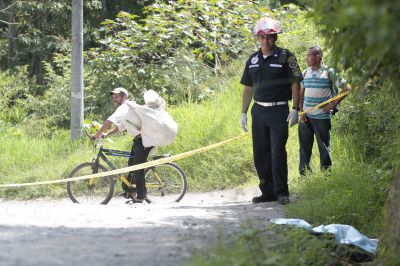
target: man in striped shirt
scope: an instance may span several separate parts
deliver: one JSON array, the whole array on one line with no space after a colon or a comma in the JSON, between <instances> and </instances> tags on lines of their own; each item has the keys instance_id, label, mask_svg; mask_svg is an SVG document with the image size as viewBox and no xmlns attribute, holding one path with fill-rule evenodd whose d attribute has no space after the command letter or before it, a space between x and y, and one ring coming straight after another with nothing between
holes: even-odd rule
<instances>
[{"instance_id":1,"label":"man in striped shirt","mask_svg":"<svg viewBox=\"0 0 400 266\"><path fill-rule=\"evenodd\" d=\"M312 149L315 135L317 141L320 157L320 163L321 169L330 169L332 163L331 159L330 142L331 118L333 110L343 98L332 101L318 109L310 111L305 114L300 115L300 121L298 130L300 149L300 160L299 169L300 175L305 175L306 171L311 171L311 165ZM332 69L323 65L322 60L323 53L319 46L313 46L308 49L307 56L307 63L309 67L304 71L304 79L301 83L300 100L300 112L305 111L335 96L338 92L338 88L342 88L342 92L349 90L350 87L345 80L336 76Z\"/></svg>"}]
</instances>

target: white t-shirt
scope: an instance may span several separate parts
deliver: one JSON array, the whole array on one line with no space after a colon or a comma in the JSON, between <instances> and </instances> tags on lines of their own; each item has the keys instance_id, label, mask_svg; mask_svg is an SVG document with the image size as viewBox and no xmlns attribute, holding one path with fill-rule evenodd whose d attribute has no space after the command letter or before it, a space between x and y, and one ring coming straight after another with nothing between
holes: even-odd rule
<instances>
[{"instance_id":1,"label":"white t-shirt","mask_svg":"<svg viewBox=\"0 0 400 266\"><path fill-rule=\"evenodd\" d=\"M134 110L128 106L126 102L123 102L116 110L107 120L117 125L119 131L123 131L126 130L130 136L134 137L140 134L140 130L142 126L140 118Z\"/></svg>"}]
</instances>

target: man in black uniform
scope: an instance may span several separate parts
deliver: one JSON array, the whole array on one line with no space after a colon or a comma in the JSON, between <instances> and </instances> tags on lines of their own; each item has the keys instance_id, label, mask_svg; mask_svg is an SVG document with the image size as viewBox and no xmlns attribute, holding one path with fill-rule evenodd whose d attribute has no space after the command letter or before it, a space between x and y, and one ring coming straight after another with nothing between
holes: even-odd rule
<instances>
[{"instance_id":1,"label":"man in black uniform","mask_svg":"<svg viewBox=\"0 0 400 266\"><path fill-rule=\"evenodd\" d=\"M288 138L288 121L291 127L298 122L299 98L300 87L299 83L303 78L295 56L286 49L279 48L275 44L277 40L277 34L282 32L278 22L272 18L266 17L257 22L254 31L260 46L259 51L251 55L247 61L241 82L244 86L243 95L241 124L244 131L247 131L247 113L251 100L254 96L254 104L251 111L252 117L252 131L254 162L260 181L259 185L262 195L252 199L253 203L272 201L277 201L281 204L289 204L287 155L285 146ZM288 101L293 98L293 107L289 113Z\"/></svg>"}]
</instances>

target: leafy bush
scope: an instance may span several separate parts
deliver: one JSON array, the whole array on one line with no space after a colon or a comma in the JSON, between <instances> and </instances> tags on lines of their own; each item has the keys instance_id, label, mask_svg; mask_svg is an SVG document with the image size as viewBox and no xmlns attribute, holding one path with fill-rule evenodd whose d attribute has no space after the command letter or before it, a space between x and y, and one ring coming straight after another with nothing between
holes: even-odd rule
<instances>
[{"instance_id":1,"label":"leafy bush","mask_svg":"<svg viewBox=\"0 0 400 266\"><path fill-rule=\"evenodd\" d=\"M364 93L360 93L355 95L351 95L347 101L342 107L342 111L338 115L338 130L352 137L355 144L355 148L360 158L370 163L374 161L385 162L389 159L392 163L391 168L393 168L393 163L396 163L391 156L383 156L384 152L387 154L388 147L396 146L396 139L398 139L398 126L400 123L400 114L394 110L400 110L400 103L396 99L394 102L392 91L388 89L389 84L384 84L382 87L376 86L364 88Z\"/></svg>"},{"instance_id":2,"label":"leafy bush","mask_svg":"<svg viewBox=\"0 0 400 266\"><path fill-rule=\"evenodd\" d=\"M320 1L310 1L314 9L311 12L316 23L320 25L321 33L325 36L334 56L335 62L343 65L346 69L356 96L350 100L352 102L346 112L342 112L343 129L347 128L353 136L358 146L367 160L374 158L379 160L381 150L380 146L387 147L396 135L400 118L398 113L400 94L399 86L400 80L400 74L397 67L400 56L400 49L398 45L400 33L400 26L398 26L396 14L400 13L400 3L384 2L376 0L357 0L355 1L336 1L332 2Z\"/></svg>"},{"instance_id":3,"label":"leafy bush","mask_svg":"<svg viewBox=\"0 0 400 266\"><path fill-rule=\"evenodd\" d=\"M400 123L399 105L400 93L399 85L400 81L400 73L398 69L400 54L399 38L400 34L400 26L397 22L400 9L400 2L371 0L355 0L353 1L306 1L314 8L310 11L316 23L320 26L322 35L326 37L327 43L332 50L336 64L344 66L353 87L352 95L348 100L348 106L345 111L340 113L340 128L342 134L348 134L354 142L355 150L359 161L371 164L378 169L372 174L368 173L369 179L364 182L373 182L378 179L384 180L383 188L387 187L391 179L398 178L392 182L397 183L399 177L396 172L400 169L399 155L400 145L400 135L397 128ZM385 221L385 228L390 228L381 236L387 239L393 239L387 236L400 229L398 219ZM394 185L394 196L389 204L387 214L397 206L399 192ZM397 240L385 245L393 247L394 252L388 256L396 258L400 246ZM388 248L382 245L382 249ZM384 262L387 258L381 258ZM381 196L386 197L387 193Z\"/></svg>"},{"instance_id":4,"label":"leafy bush","mask_svg":"<svg viewBox=\"0 0 400 266\"><path fill-rule=\"evenodd\" d=\"M0 72L0 121L3 121L5 123L17 124L23 121L27 115L27 111L23 104L26 100L27 96L30 94L29 89L29 81L27 77L27 71L26 66L22 68L16 68L15 70L11 70Z\"/></svg>"},{"instance_id":5,"label":"leafy bush","mask_svg":"<svg viewBox=\"0 0 400 266\"><path fill-rule=\"evenodd\" d=\"M144 90L152 88L162 94L167 95L171 102L193 101L202 99L219 86L209 85L214 82L206 78L210 76L219 76L223 64L238 56L249 43L245 41L249 35L249 29L254 20L255 12L253 4L245 5L245 1L237 1L227 0L218 2L186 0L175 2L169 2L157 1L145 9L146 18L140 21L137 16L124 12L120 12L115 20L106 20L101 29L106 36L100 40L102 47L93 49L88 54L89 74L98 79L94 81L96 88L102 87L102 92L118 85L126 86L134 95L140 95Z\"/></svg>"},{"instance_id":6,"label":"leafy bush","mask_svg":"<svg viewBox=\"0 0 400 266\"><path fill-rule=\"evenodd\" d=\"M266 8L252 5L246 6L244 2L228 1L215 2L187 0L169 4L159 3L149 6L146 10L146 17L141 21L136 16L121 12L115 20L106 20L101 30L106 34L101 40L102 48L93 49L85 54L84 100L86 117L95 114L94 118L102 120L112 112L109 95L110 89L120 86L127 88L132 98L142 104L142 93L150 88L158 91L171 104L199 101L212 96L214 92L225 87L225 81L229 76L241 74L242 64L238 69L232 62L244 54L248 55L257 49L255 40L250 36L255 20L264 15L276 16L283 24L286 33L280 36L279 45L289 48L297 54L302 54L306 46L316 40L315 30L312 26L300 27L299 24L307 24L306 12L293 5L288 6L274 13ZM67 49L64 53L54 54L51 62L43 62L44 72L44 85L39 88L31 84L30 91L21 94L28 99L26 111L33 119L44 119L49 126L69 127L71 62Z\"/></svg>"},{"instance_id":7,"label":"leafy bush","mask_svg":"<svg viewBox=\"0 0 400 266\"><path fill-rule=\"evenodd\" d=\"M34 114L33 118L40 119L47 119L49 126L69 127L70 107L70 93L71 89L70 82L70 73L71 66L69 60L60 54L56 54L54 60L55 69L62 74L58 75L51 65L48 63L44 62L45 75L44 78L47 84L47 88L43 95L33 96L30 99L30 108Z\"/></svg>"}]
</instances>

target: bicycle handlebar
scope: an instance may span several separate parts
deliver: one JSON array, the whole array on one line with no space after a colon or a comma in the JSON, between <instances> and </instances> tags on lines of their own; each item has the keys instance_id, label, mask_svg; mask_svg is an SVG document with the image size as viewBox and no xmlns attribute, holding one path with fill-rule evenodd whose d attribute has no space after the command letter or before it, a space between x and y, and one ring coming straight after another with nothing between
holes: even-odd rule
<instances>
[{"instance_id":1,"label":"bicycle handlebar","mask_svg":"<svg viewBox=\"0 0 400 266\"><path fill-rule=\"evenodd\" d=\"M95 148L99 148L103 146L104 135L102 133L99 138L95 139L91 137L93 136L89 134L88 130L84 129L85 134L86 132L87 137L89 137L91 141L92 143L93 141L93 145Z\"/></svg>"}]
</instances>

